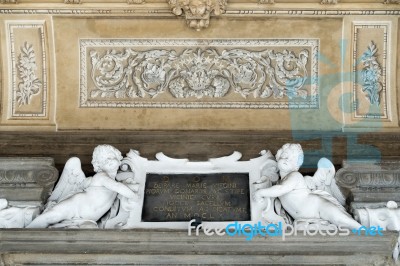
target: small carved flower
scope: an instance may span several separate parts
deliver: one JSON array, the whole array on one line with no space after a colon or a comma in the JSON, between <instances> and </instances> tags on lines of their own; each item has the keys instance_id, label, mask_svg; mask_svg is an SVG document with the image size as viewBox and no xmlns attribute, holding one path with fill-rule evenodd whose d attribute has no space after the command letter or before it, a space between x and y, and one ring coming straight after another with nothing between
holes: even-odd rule
<instances>
[{"instance_id":1,"label":"small carved flower","mask_svg":"<svg viewBox=\"0 0 400 266\"><path fill-rule=\"evenodd\" d=\"M115 70L116 66L116 64L115 59L111 56L104 56L100 61L99 70L102 75L108 75L106 74L112 75Z\"/></svg>"}]
</instances>

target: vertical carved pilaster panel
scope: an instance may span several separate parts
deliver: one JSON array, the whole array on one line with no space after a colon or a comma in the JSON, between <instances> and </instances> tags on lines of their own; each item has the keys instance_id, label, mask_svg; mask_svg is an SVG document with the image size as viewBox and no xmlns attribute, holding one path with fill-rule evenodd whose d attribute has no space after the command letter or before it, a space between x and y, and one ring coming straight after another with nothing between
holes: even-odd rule
<instances>
[{"instance_id":1,"label":"vertical carved pilaster panel","mask_svg":"<svg viewBox=\"0 0 400 266\"><path fill-rule=\"evenodd\" d=\"M42 118L47 116L47 100L48 96L46 47L45 32L44 27L46 22L42 21L7 21L7 30L9 65L9 82L10 80L8 103L9 111L8 118L10 119L19 118Z\"/></svg>"},{"instance_id":2,"label":"vertical carved pilaster panel","mask_svg":"<svg viewBox=\"0 0 400 266\"><path fill-rule=\"evenodd\" d=\"M354 118L359 119L377 119L390 120L390 109L391 109L389 96L390 94L390 79L388 51L390 42L390 22L353 22L353 29L352 67L353 77L353 86L352 90L353 96L353 100Z\"/></svg>"}]
</instances>

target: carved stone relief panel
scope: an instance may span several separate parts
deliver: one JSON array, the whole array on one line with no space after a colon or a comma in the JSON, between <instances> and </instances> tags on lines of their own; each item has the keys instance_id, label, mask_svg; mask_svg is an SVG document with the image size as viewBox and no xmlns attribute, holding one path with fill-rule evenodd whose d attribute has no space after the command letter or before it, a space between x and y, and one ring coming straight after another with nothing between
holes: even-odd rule
<instances>
[{"instance_id":1,"label":"carved stone relief panel","mask_svg":"<svg viewBox=\"0 0 400 266\"><path fill-rule=\"evenodd\" d=\"M148 39L80 39L80 107L142 107L165 108L318 108L318 61L319 39Z\"/></svg>"},{"instance_id":2,"label":"carved stone relief panel","mask_svg":"<svg viewBox=\"0 0 400 266\"><path fill-rule=\"evenodd\" d=\"M389 57L388 59L391 34L390 33L390 22L353 22L353 52L352 56L353 88L353 98L354 118L361 119L380 119L391 120L390 107L390 78Z\"/></svg>"},{"instance_id":3,"label":"carved stone relief panel","mask_svg":"<svg viewBox=\"0 0 400 266\"><path fill-rule=\"evenodd\" d=\"M45 30L45 21L6 21L8 49L9 65L9 100L8 104L9 108L8 119L18 119L25 118L30 119L47 117L47 100L48 96L47 73L47 68Z\"/></svg>"}]
</instances>

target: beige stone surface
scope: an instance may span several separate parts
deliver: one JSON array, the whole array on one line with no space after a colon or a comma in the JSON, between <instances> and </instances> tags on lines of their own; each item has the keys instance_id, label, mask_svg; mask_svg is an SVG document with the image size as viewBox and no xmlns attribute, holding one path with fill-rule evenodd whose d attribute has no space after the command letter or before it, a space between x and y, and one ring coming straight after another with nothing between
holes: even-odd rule
<instances>
[{"instance_id":1,"label":"beige stone surface","mask_svg":"<svg viewBox=\"0 0 400 266\"><path fill-rule=\"evenodd\" d=\"M338 41L341 37L341 19L251 19L220 19L213 21L214 27L198 32L189 29L181 20L169 19L108 19L86 18L55 18L54 23L57 52L57 85L58 89L57 100L57 123L59 129L95 128L110 129L118 128L127 129L293 129L292 117L296 119L295 124L301 124L307 120L308 129L319 129L334 130L340 128L339 124L326 123L325 114L318 110L280 110L264 109L260 110L250 109L204 109L112 108L79 108L79 61L73 55L78 54L78 39L83 38L224 38L228 39L235 38L320 38L321 53L327 61L325 65L320 63L320 81L321 103L328 94L332 82L339 82L340 72L340 47ZM64 42L66 34L73 41Z\"/></svg>"},{"instance_id":2,"label":"beige stone surface","mask_svg":"<svg viewBox=\"0 0 400 266\"><path fill-rule=\"evenodd\" d=\"M38 1L22 0L17 4L0 4L1 94L1 111L0 130L78 130L82 129L157 130L314 130L333 131L351 130L372 131L398 131L399 96L397 92L399 71L398 20L400 4L384 4L380 1L341 1L335 5L321 5L319 1L290 2L276 0L274 5L260 4L256 1L229 1L224 14L211 17L209 26L198 32L188 27L184 16L175 16L165 1L148 1L144 4L130 6L124 1L113 2L100 0L88 0L78 5L65 4L61 1ZM281 109L185 108L80 107L80 66L79 41L84 38L89 39L143 38L182 39L318 39L320 52L318 67L320 109ZM43 21L44 29L48 94L45 100L47 111L46 116L13 117L11 110L13 84L12 75L13 64L10 55L10 39L7 35L6 24L10 21L24 24L28 21ZM390 32L388 36L386 68L388 73L386 81L387 86L385 104L378 108L383 115L379 118L357 118L352 110L353 93L352 46L364 47L374 38L381 52L384 36L381 29L365 28L360 35L360 42L355 45L353 37L353 24L364 21L387 24ZM37 32L21 28L15 40L19 46L26 40L38 40ZM359 88L355 95L364 102L359 114L364 115L368 113L368 103ZM22 106L19 110L31 112L41 108L36 96L31 106ZM206 101L211 102L218 100L201 98L198 102ZM165 95L150 101L161 100ZM377 61L383 61L380 54ZM249 97L246 101L254 100Z\"/></svg>"}]
</instances>

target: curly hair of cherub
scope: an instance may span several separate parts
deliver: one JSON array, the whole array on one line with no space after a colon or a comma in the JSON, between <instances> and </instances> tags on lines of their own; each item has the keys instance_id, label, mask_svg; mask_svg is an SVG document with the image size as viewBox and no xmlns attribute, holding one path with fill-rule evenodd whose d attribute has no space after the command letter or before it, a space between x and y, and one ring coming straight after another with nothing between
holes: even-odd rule
<instances>
[{"instance_id":1,"label":"curly hair of cherub","mask_svg":"<svg viewBox=\"0 0 400 266\"><path fill-rule=\"evenodd\" d=\"M101 172L102 170L101 166L105 164L107 160L111 157L111 158L115 157L115 158L120 161L124 158L123 157L120 151L114 147L110 145L104 144L105 145L100 145L95 148L93 152L92 160L92 164L95 172Z\"/></svg>"},{"instance_id":2,"label":"curly hair of cherub","mask_svg":"<svg viewBox=\"0 0 400 266\"><path fill-rule=\"evenodd\" d=\"M283 145L281 149L279 149L276 155L276 160L279 160L283 152L289 150L290 155L291 154L296 153L297 155L298 160L297 161L297 170L300 168L304 161L304 154L302 148L300 144L286 143L288 144Z\"/></svg>"}]
</instances>

